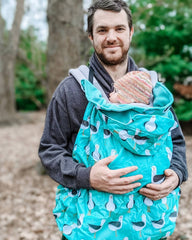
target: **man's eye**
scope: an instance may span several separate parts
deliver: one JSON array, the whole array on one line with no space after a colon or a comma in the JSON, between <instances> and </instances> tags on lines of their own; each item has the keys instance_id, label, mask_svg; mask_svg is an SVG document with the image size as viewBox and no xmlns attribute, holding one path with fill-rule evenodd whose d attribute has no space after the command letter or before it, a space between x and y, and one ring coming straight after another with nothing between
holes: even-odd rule
<instances>
[{"instance_id":1,"label":"man's eye","mask_svg":"<svg viewBox=\"0 0 192 240\"><path fill-rule=\"evenodd\" d=\"M119 32L123 32L124 30L124 28L120 27L121 28L117 28L118 33Z\"/></svg>"},{"instance_id":2,"label":"man's eye","mask_svg":"<svg viewBox=\"0 0 192 240\"><path fill-rule=\"evenodd\" d=\"M103 33L107 31L105 29L101 29L97 31L100 33Z\"/></svg>"}]
</instances>

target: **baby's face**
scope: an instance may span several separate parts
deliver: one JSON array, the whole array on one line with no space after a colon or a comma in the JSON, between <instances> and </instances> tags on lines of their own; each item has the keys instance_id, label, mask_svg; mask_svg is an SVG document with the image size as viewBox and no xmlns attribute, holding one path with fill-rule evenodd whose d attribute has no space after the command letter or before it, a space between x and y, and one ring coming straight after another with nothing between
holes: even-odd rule
<instances>
[{"instance_id":1,"label":"baby's face","mask_svg":"<svg viewBox=\"0 0 192 240\"><path fill-rule=\"evenodd\" d=\"M126 101L127 102L123 101L124 100L119 97L121 96L119 96L117 91L114 91L110 93L109 98L110 102L113 103L118 103L122 104L125 103L123 104L127 103L125 104L133 103L130 99L130 102L127 98Z\"/></svg>"},{"instance_id":2,"label":"baby's face","mask_svg":"<svg viewBox=\"0 0 192 240\"><path fill-rule=\"evenodd\" d=\"M110 102L115 103L120 103L118 99L118 95L117 92L114 91L110 93L109 98Z\"/></svg>"}]
</instances>

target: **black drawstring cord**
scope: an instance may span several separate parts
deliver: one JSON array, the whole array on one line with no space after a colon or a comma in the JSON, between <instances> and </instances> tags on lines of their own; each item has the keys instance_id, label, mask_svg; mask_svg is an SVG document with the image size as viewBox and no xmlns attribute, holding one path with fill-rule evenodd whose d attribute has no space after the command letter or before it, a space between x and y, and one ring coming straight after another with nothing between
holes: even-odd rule
<instances>
[{"instance_id":1,"label":"black drawstring cord","mask_svg":"<svg viewBox=\"0 0 192 240\"><path fill-rule=\"evenodd\" d=\"M92 67L90 65L89 70L89 78L88 76L89 79L88 80L93 84L94 71Z\"/></svg>"}]
</instances>

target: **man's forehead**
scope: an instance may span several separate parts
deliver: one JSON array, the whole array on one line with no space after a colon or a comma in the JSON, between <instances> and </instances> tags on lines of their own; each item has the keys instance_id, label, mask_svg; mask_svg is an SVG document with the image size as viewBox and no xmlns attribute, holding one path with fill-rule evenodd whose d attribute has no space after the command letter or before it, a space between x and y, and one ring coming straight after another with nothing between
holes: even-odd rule
<instances>
[{"instance_id":1,"label":"man's forehead","mask_svg":"<svg viewBox=\"0 0 192 240\"><path fill-rule=\"evenodd\" d=\"M96 28L102 26L113 26L128 25L128 20L126 12L123 10L122 10L119 12L110 11L102 10L101 11L100 9L95 12L93 20L93 24L94 28Z\"/></svg>"}]
</instances>

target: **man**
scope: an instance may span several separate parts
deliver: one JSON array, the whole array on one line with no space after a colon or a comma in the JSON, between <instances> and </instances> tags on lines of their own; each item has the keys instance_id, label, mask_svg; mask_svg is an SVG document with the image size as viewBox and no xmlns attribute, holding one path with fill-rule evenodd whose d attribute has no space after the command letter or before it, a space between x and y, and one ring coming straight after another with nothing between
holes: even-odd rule
<instances>
[{"instance_id":1,"label":"man","mask_svg":"<svg viewBox=\"0 0 192 240\"><path fill-rule=\"evenodd\" d=\"M83 119L84 112L88 102L78 82L72 76L68 76L57 88L49 105L46 118L44 132L40 142L39 155L50 176L57 182L67 188L76 189L84 188L116 194L124 194L129 192L140 185L137 181L142 178L142 174L129 177L121 177L136 170L136 166L124 168L117 170L110 170L108 166L116 157L110 156L97 162L93 167L86 168L83 164L79 164L73 160L72 155L75 140L79 129ZM124 1L120 0L99 0L89 8L88 15L88 34L95 50L93 55L90 60L90 66L94 71L95 77L108 97L113 90L113 83L127 72L138 70L137 66L128 54L129 49L133 34L132 20L130 11ZM172 130L173 152L170 169L165 170L165 181L160 184L149 184L139 192L153 200L161 199L169 194L170 192L187 179L187 170L185 152L185 141L180 126Z\"/></svg>"}]
</instances>

